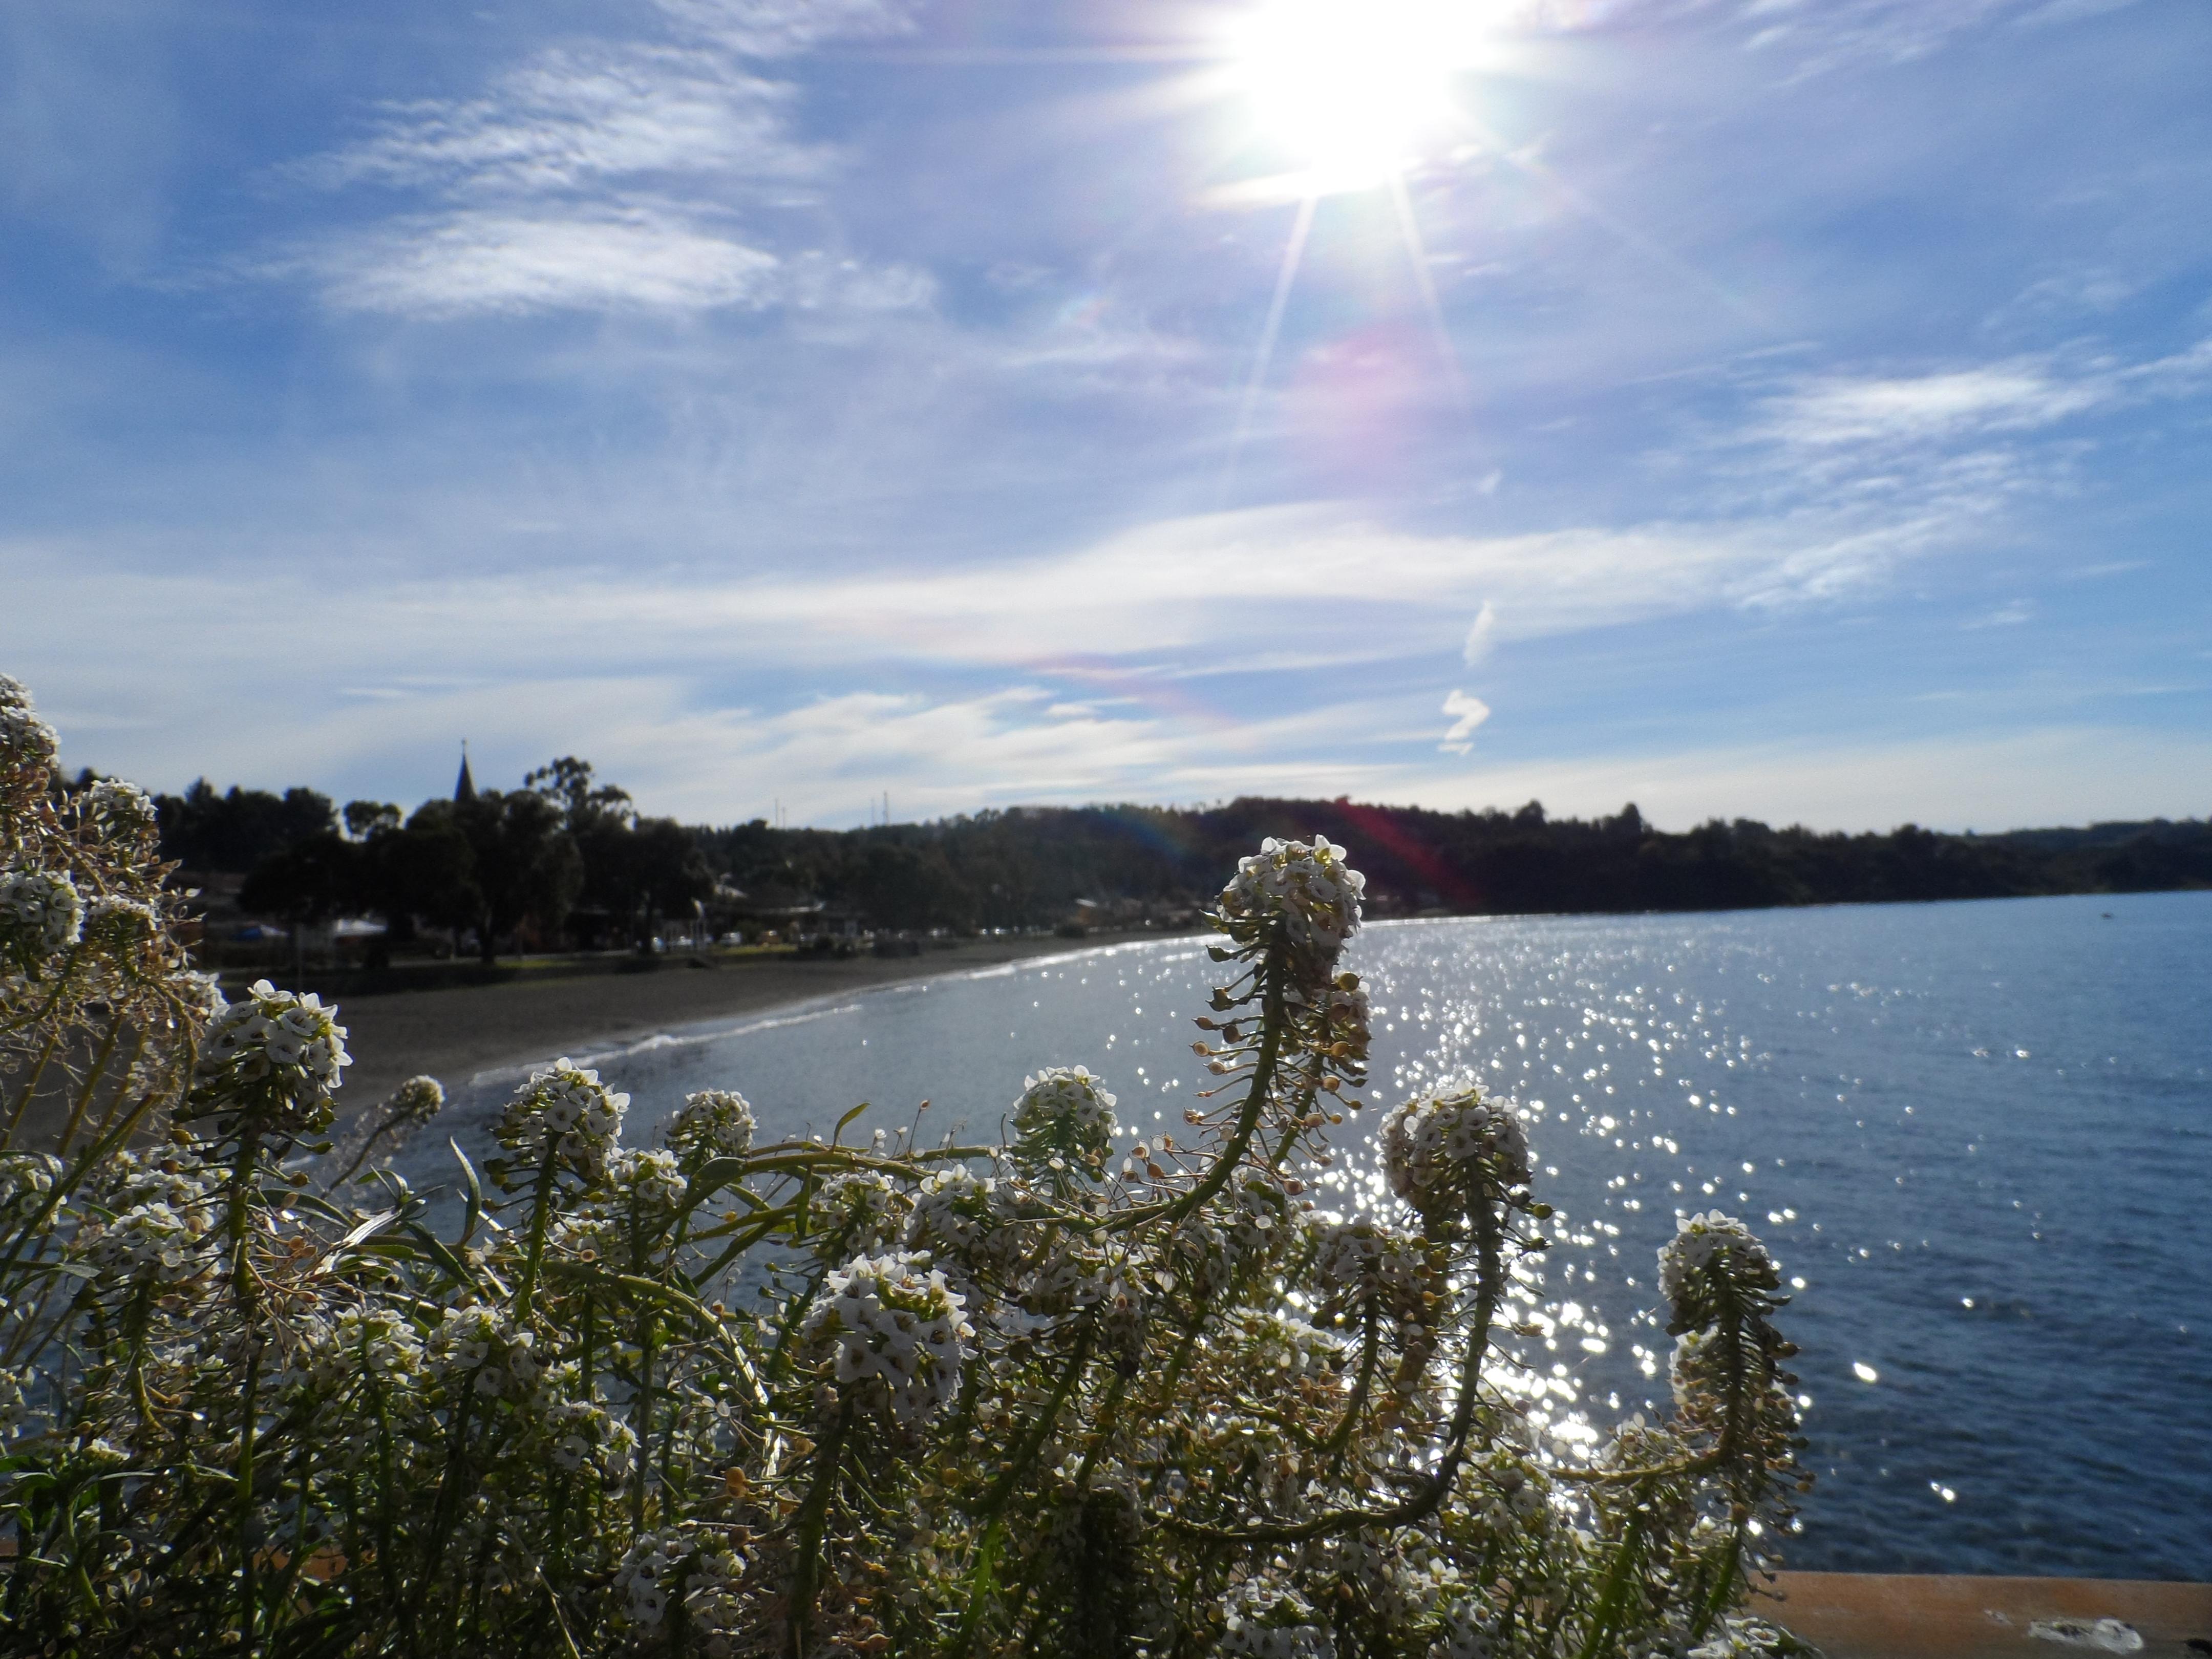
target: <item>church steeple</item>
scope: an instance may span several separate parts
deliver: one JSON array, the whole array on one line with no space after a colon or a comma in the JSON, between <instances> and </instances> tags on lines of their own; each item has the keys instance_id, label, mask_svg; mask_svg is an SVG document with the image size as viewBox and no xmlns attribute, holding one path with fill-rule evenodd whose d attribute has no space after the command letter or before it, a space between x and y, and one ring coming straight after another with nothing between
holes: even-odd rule
<instances>
[{"instance_id":1,"label":"church steeple","mask_svg":"<svg viewBox=\"0 0 2212 1659\"><path fill-rule=\"evenodd\" d=\"M473 802L477 797L470 767L465 740L464 740L461 763L453 793L454 801L462 803Z\"/></svg>"}]
</instances>

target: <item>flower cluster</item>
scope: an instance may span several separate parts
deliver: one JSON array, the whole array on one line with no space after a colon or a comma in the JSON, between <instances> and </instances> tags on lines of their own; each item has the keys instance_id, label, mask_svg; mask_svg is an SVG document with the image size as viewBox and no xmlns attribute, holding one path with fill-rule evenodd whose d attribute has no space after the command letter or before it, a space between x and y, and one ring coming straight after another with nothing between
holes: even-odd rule
<instances>
[{"instance_id":1,"label":"flower cluster","mask_svg":"<svg viewBox=\"0 0 2212 1659\"><path fill-rule=\"evenodd\" d=\"M1388 1312L1395 1316L1413 1316L1421 1311L1427 1278L1420 1254L1408 1238L1381 1223L1356 1220L1326 1228L1321 1235L1315 1266L1322 1281L1349 1304Z\"/></svg>"},{"instance_id":2,"label":"flower cluster","mask_svg":"<svg viewBox=\"0 0 2212 1659\"><path fill-rule=\"evenodd\" d=\"M60 1159L46 1153L21 1153L0 1157L0 1213L21 1206L34 1203L51 1192L63 1169Z\"/></svg>"},{"instance_id":3,"label":"flower cluster","mask_svg":"<svg viewBox=\"0 0 2212 1659\"><path fill-rule=\"evenodd\" d=\"M708 1090L690 1093L666 1131L668 1143L687 1164L700 1164L716 1157L743 1157L751 1147L757 1124L751 1107L743 1096L732 1091Z\"/></svg>"},{"instance_id":4,"label":"flower cluster","mask_svg":"<svg viewBox=\"0 0 2212 1659\"><path fill-rule=\"evenodd\" d=\"M1426 1218L1452 1215L1486 1193L1525 1187L1530 1175L1528 1140L1523 1126L1510 1105L1485 1099L1471 1086L1411 1099L1387 1115L1382 1127L1383 1164L1394 1193Z\"/></svg>"},{"instance_id":5,"label":"flower cluster","mask_svg":"<svg viewBox=\"0 0 2212 1659\"><path fill-rule=\"evenodd\" d=\"M91 1243L91 1256L95 1264L125 1277L156 1285L172 1284L192 1279L209 1270L202 1231L191 1214L180 1214L166 1202L155 1201L137 1205L116 1218Z\"/></svg>"},{"instance_id":6,"label":"flower cluster","mask_svg":"<svg viewBox=\"0 0 2212 1659\"><path fill-rule=\"evenodd\" d=\"M1335 1644L1328 1628L1318 1622L1315 1609L1303 1595L1292 1589L1253 1583L1231 1596L1224 1609L1224 1631L1219 1654L1252 1659L1334 1659Z\"/></svg>"},{"instance_id":7,"label":"flower cluster","mask_svg":"<svg viewBox=\"0 0 2212 1659\"><path fill-rule=\"evenodd\" d=\"M964 1293L978 1274L988 1273L1003 1275L1014 1270L1022 1252L1023 1230L1014 1227L1015 1192L1012 1187L959 1164L924 1176L917 1185L905 1236L906 1247L954 1270Z\"/></svg>"},{"instance_id":8,"label":"flower cluster","mask_svg":"<svg viewBox=\"0 0 2212 1659\"><path fill-rule=\"evenodd\" d=\"M681 1589L684 1608L694 1640L709 1659L728 1659L738 1650L736 1643L744 1607L738 1589L746 1568L744 1558L720 1540L698 1538L688 1528L674 1528L642 1534L624 1557L614 1581L627 1622L639 1632L655 1633L665 1628L670 1607Z\"/></svg>"},{"instance_id":9,"label":"flower cluster","mask_svg":"<svg viewBox=\"0 0 2212 1659\"><path fill-rule=\"evenodd\" d=\"M817 1258L829 1263L878 1253L892 1247L904 1234L911 1199L886 1176L874 1170L860 1170L837 1176L826 1182L812 1200L810 1248Z\"/></svg>"},{"instance_id":10,"label":"flower cluster","mask_svg":"<svg viewBox=\"0 0 2212 1659\"><path fill-rule=\"evenodd\" d=\"M1050 1068L1024 1078L1023 1093L1015 1104L1012 1121L1015 1138L1012 1152L1017 1161L1031 1169L1073 1167L1094 1176L1103 1168L1117 1127L1112 1112L1116 1100L1085 1066Z\"/></svg>"},{"instance_id":11,"label":"flower cluster","mask_svg":"<svg viewBox=\"0 0 2212 1659\"><path fill-rule=\"evenodd\" d=\"M390 1120L397 1125L412 1126L428 1121L441 1111L446 1101L445 1090L437 1079L420 1073L401 1083L386 1103Z\"/></svg>"},{"instance_id":12,"label":"flower cluster","mask_svg":"<svg viewBox=\"0 0 2212 1659\"><path fill-rule=\"evenodd\" d=\"M41 784L58 752L58 742L54 729L35 714L28 691L17 681L0 674L0 783L9 787L10 793L32 789Z\"/></svg>"},{"instance_id":13,"label":"flower cluster","mask_svg":"<svg viewBox=\"0 0 2212 1659\"><path fill-rule=\"evenodd\" d=\"M294 1386L325 1389L337 1387L352 1376L366 1374L382 1382L401 1382L416 1376L423 1366L424 1343L412 1324L393 1310L375 1307L341 1309L333 1318L315 1318L305 1328L288 1367L287 1378Z\"/></svg>"},{"instance_id":14,"label":"flower cluster","mask_svg":"<svg viewBox=\"0 0 2212 1659\"><path fill-rule=\"evenodd\" d=\"M520 1171L535 1172L550 1163L594 1182L602 1176L614 1152L629 1096L608 1090L595 1070L580 1068L563 1056L550 1066L532 1074L507 1104L495 1133L501 1146L514 1155Z\"/></svg>"},{"instance_id":15,"label":"flower cluster","mask_svg":"<svg viewBox=\"0 0 2212 1659\"><path fill-rule=\"evenodd\" d=\"M1297 963L1309 969L1294 976L1304 983L1318 983L1360 924L1364 877L1346 864L1345 849L1318 836L1311 845L1297 841L1263 840L1260 854L1240 860L1236 876L1221 892L1215 912L1221 926L1240 945L1256 946L1268 932L1279 927Z\"/></svg>"},{"instance_id":16,"label":"flower cluster","mask_svg":"<svg viewBox=\"0 0 2212 1659\"><path fill-rule=\"evenodd\" d=\"M1662 1247L1659 1261L1661 1289L1679 1311L1703 1297L1699 1279L1717 1269L1770 1291L1779 1282L1771 1255L1741 1222L1717 1210L1681 1219L1675 1237Z\"/></svg>"},{"instance_id":17,"label":"flower cluster","mask_svg":"<svg viewBox=\"0 0 2212 1659\"><path fill-rule=\"evenodd\" d=\"M80 814L100 837L112 843L150 848L159 831L157 811L151 799L136 785L121 780L100 779L80 797Z\"/></svg>"},{"instance_id":18,"label":"flower cluster","mask_svg":"<svg viewBox=\"0 0 2212 1659\"><path fill-rule=\"evenodd\" d=\"M486 1399L518 1398L532 1394L543 1366L535 1352L536 1333L518 1328L502 1313L482 1305L448 1307L425 1347L432 1370Z\"/></svg>"},{"instance_id":19,"label":"flower cluster","mask_svg":"<svg viewBox=\"0 0 2212 1659\"><path fill-rule=\"evenodd\" d=\"M614 1155L608 1164L607 1186L633 1218L658 1221L672 1217L684 1200L689 1184L672 1152L626 1150Z\"/></svg>"},{"instance_id":20,"label":"flower cluster","mask_svg":"<svg viewBox=\"0 0 2212 1659\"><path fill-rule=\"evenodd\" d=\"M35 972L40 963L76 944L82 937L84 911L82 899L68 874L31 868L0 870L0 951L24 972Z\"/></svg>"},{"instance_id":21,"label":"flower cluster","mask_svg":"<svg viewBox=\"0 0 2212 1659\"><path fill-rule=\"evenodd\" d=\"M631 1473L636 1446L635 1432L594 1401L562 1398L545 1406L543 1427L550 1443L551 1461L556 1468L571 1474L589 1469L611 1486L623 1483ZM562 1382L573 1381L564 1372Z\"/></svg>"},{"instance_id":22,"label":"flower cluster","mask_svg":"<svg viewBox=\"0 0 2212 1659\"><path fill-rule=\"evenodd\" d=\"M316 995L279 991L265 978L252 984L246 999L219 1011L201 1052L199 1072L203 1095L218 1109L240 1104L264 1133L294 1135L317 1131L329 1123L334 1110L331 1096L343 1081L343 1069L352 1062L344 1045L345 1028L335 1023L335 1009L325 1006Z\"/></svg>"},{"instance_id":23,"label":"flower cluster","mask_svg":"<svg viewBox=\"0 0 2212 1659\"><path fill-rule=\"evenodd\" d=\"M811 1351L831 1371L838 1399L865 1405L882 1405L902 1426L918 1426L951 1399L957 1389L967 1339L973 1332L963 1316L963 1299L925 1257L898 1251L878 1257L860 1256L829 1275L821 1300L805 1324Z\"/></svg>"}]
</instances>

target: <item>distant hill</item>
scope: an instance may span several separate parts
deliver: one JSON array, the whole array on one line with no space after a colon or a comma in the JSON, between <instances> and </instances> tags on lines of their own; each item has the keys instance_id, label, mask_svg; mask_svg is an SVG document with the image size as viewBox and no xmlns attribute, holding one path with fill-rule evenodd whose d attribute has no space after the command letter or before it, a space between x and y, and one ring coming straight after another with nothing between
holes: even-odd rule
<instances>
[{"instance_id":1,"label":"distant hill","mask_svg":"<svg viewBox=\"0 0 2212 1659\"><path fill-rule=\"evenodd\" d=\"M623 792L608 787L566 806L565 828L545 826L581 868L574 908L542 918L544 936L617 937L650 933L653 915L690 915L696 896L721 925L754 925L790 915L914 930L1178 921L1212 897L1236 864L1266 836L1328 838L1347 847L1369 879L1368 911L1377 915L1667 911L2212 887L2212 822L2154 820L1956 836L1906 825L1886 833L1844 834L1717 819L1680 834L1653 829L1632 805L1600 819L1554 818L1536 801L1513 811L1456 811L1324 800L1248 797L1212 807L1012 807L921 823L839 831L775 829L763 821L716 829L630 817ZM330 915L354 906L434 918L441 908L407 860L376 854L404 850L398 808L368 801L337 807L313 791L217 793L204 781L181 797L158 797L164 852L198 874L276 870L319 847ZM592 769L574 760L560 763L588 787ZM471 879L497 877L488 864Z\"/></svg>"},{"instance_id":2,"label":"distant hill","mask_svg":"<svg viewBox=\"0 0 2212 1659\"><path fill-rule=\"evenodd\" d=\"M1634 807L1595 820L1552 818L1537 802L1512 811L1455 812L1333 801L1244 798L1212 808L1010 808L923 824L842 831L780 830L761 823L697 832L708 861L750 890L814 896L896 927L1037 925L1068 918L1085 900L1103 914L1117 902L1155 908L1202 902L1262 836L1326 836L1347 846L1368 879L1372 915L1685 910L2212 887L2212 823L2164 820L1980 836L1937 833L1908 824L1889 833L1848 835L1718 819L1678 835L1652 829Z\"/></svg>"}]
</instances>

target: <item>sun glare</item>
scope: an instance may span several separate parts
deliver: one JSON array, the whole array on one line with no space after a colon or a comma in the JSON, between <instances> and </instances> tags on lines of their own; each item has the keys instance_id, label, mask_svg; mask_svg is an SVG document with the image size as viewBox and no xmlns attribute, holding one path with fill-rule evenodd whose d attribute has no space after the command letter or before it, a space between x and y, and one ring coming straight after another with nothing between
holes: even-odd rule
<instances>
[{"instance_id":1,"label":"sun glare","mask_svg":"<svg viewBox=\"0 0 2212 1659\"><path fill-rule=\"evenodd\" d=\"M1462 0L1267 0L1237 27L1231 46L1237 82L1265 137L1337 189L1376 185L1400 171L1451 112L1451 77L1474 60L1478 43L1475 18L1482 8Z\"/></svg>"}]
</instances>

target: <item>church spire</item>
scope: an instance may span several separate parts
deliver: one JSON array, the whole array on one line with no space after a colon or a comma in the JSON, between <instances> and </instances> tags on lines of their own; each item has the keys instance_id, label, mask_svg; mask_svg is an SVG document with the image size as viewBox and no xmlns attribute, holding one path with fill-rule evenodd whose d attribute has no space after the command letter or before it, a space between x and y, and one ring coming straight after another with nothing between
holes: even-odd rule
<instances>
[{"instance_id":1,"label":"church spire","mask_svg":"<svg viewBox=\"0 0 2212 1659\"><path fill-rule=\"evenodd\" d=\"M461 763L454 790L453 798L456 802L472 802L477 799L477 793L468 759L466 741L463 740Z\"/></svg>"}]
</instances>

